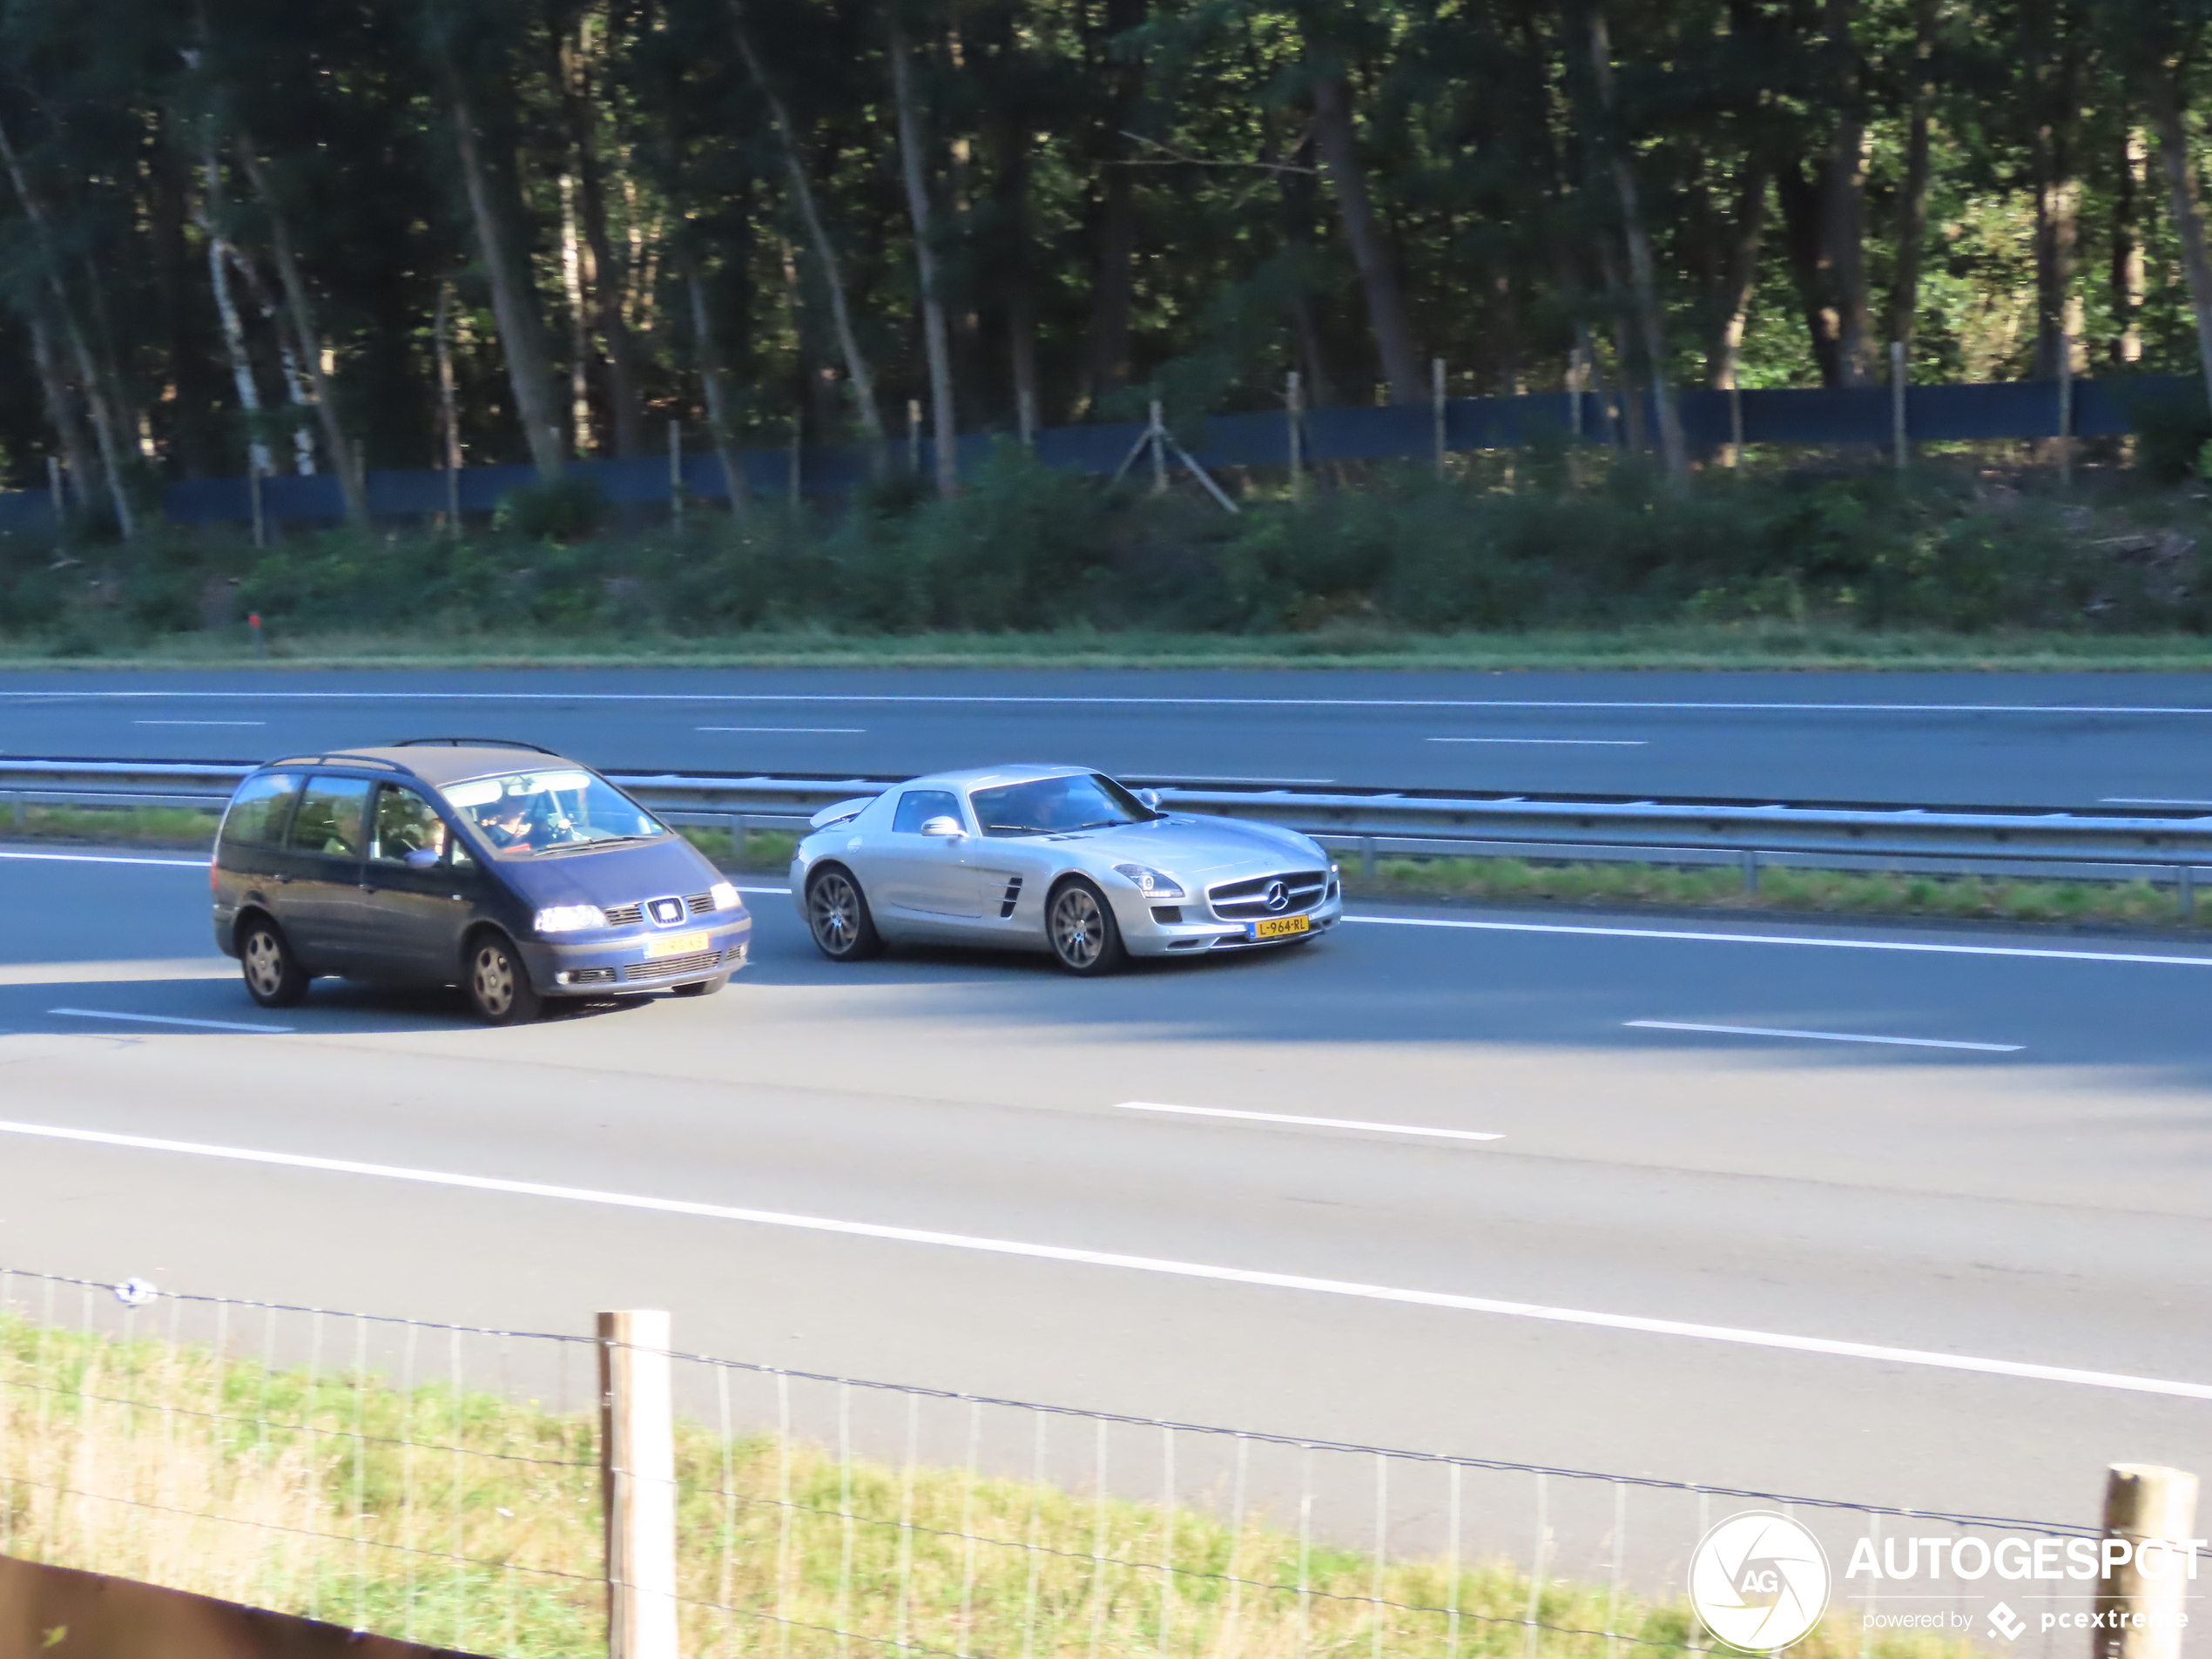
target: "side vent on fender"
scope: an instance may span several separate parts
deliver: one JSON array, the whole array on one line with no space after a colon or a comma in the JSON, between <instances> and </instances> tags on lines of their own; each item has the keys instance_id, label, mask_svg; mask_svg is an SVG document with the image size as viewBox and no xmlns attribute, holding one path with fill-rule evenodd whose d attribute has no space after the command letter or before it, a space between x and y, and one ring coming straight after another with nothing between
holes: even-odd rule
<instances>
[{"instance_id":1,"label":"side vent on fender","mask_svg":"<svg viewBox=\"0 0 2212 1659\"><path fill-rule=\"evenodd\" d=\"M1009 877L1003 894L999 914L1001 919L1008 919L1014 915L1023 883L1023 878L1019 874Z\"/></svg>"}]
</instances>

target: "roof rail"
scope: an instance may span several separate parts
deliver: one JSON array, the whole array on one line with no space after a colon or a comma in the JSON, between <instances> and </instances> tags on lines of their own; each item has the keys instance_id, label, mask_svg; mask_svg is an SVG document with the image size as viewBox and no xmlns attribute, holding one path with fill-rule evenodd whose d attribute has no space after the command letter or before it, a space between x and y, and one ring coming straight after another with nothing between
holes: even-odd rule
<instances>
[{"instance_id":1,"label":"roof rail","mask_svg":"<svg viewBox=\"0 0 2212 1659\"><path fill-rule=\"evenodd\" d=\"M387 746L395 747L442 745L455 746L487 746L520 749L564 759L558 752L526 741L500 738L467 737L441 737L396 738Z\"/></svg>"}]
</instances>

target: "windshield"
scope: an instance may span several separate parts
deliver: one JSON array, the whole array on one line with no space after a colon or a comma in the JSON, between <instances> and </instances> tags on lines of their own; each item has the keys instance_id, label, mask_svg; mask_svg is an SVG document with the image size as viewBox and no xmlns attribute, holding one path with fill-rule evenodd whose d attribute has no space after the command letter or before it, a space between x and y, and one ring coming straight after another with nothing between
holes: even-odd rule
<instances>
[{"instance_id":1,"label":"windshield","mask_svg":"<svg viewBox=\"0 0 2212 1659\"><path fill-rule=\"evenodd\" d=\"M660 836L669 832L657 820L603 780L582 770L564 769L472 780L447 786L441 792L447 802L481 834L495 851L502 853L539 853L570 847Z\"/></svg>"},{"instance_id":2,"label":"windshield","mask_svg":"<svg viewBox=\"0 0 2212 1659\"><path fill-rule=\"evenodd\" d=\"M1144 822L1163 815L1147 809L1118 783L1099 773L1049 778L974 791L971 797L978 822L986 836L1009 836L1102 828Z\"/></svg>"}]
</instances>

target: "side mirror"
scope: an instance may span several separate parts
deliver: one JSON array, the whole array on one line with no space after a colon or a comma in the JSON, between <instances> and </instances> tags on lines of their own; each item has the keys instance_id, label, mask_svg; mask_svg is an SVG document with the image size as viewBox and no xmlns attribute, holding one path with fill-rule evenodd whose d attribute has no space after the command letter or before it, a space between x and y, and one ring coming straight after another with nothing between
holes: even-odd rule
<instances>
[{"instance_id":1,"label":"side mirror","mask_svg":"<svg viewBox=\"0 0 2212 1659\"><path fill-rule=\"evenodd\" d=\"M950 816L936 816L925 820L920 826L920 833L926 836L951 839L965 837L966 832L959 820Z\"/></svg>"},{"instance_id":2,"label":"side mirror","mask_svg":"<svg viewBox=\"0 0 2212 1659\"><path fill-rule=\"evenodd\" d=\"M1157 789L1141 789L1136 792L1136 799L1148 808L1156 812L1162 810L1160 793Z\"/></svg>"}]
</instances>

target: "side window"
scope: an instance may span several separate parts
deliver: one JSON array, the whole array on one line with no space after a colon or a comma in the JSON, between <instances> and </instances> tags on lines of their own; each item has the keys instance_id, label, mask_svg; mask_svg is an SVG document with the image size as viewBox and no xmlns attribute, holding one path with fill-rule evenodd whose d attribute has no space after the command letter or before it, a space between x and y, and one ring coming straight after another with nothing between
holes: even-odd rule
<instances>
[{"instance_id":1,"label":"side window","mask_svg":"<svg viewBox=\"0 0 2212 1659\"><path fill-rule=\"evenodd\" d=\"M428 801L414 790L387 783L378 786L373 816L369 857L375 862L419 868L435 867L445 863L448 848L448 828Z\"/></svg>"},{"instance_id":2,"label":"side window","mask_svg":"<svg viewBox=\"0 0 2212 1659\"><path fill-rule=\"evenodd\" d=\"M312 778L302 792L286 844L294 851L357 858L363 851L365 821L371 785L368 779L320 776Z\"/></svg>"},{"instance_id":3,"label":"side window","mask_svg":"<svg viewBox=\"0 0 2212 1659\"><path fill-rule=\"evenodd\" d=\"M934 818L950 817L957 822L963 820L955 796L949 792L919 790L907 792L901 796L896 810L893 828L895 833L919 833L924 823Z\"/></svg>"},{"instance_id":4,"label":"side window","mask_svg":"<svg viewBox=\"0 0 2212 1659\"><path fill-rule=\"evenodd\" d=\"M268 773L249 778L237 792L222 822L220 839L227 844L260 846L273 845L279 839L302 779L298 773Z\"/></svg>"}]
</instances>

